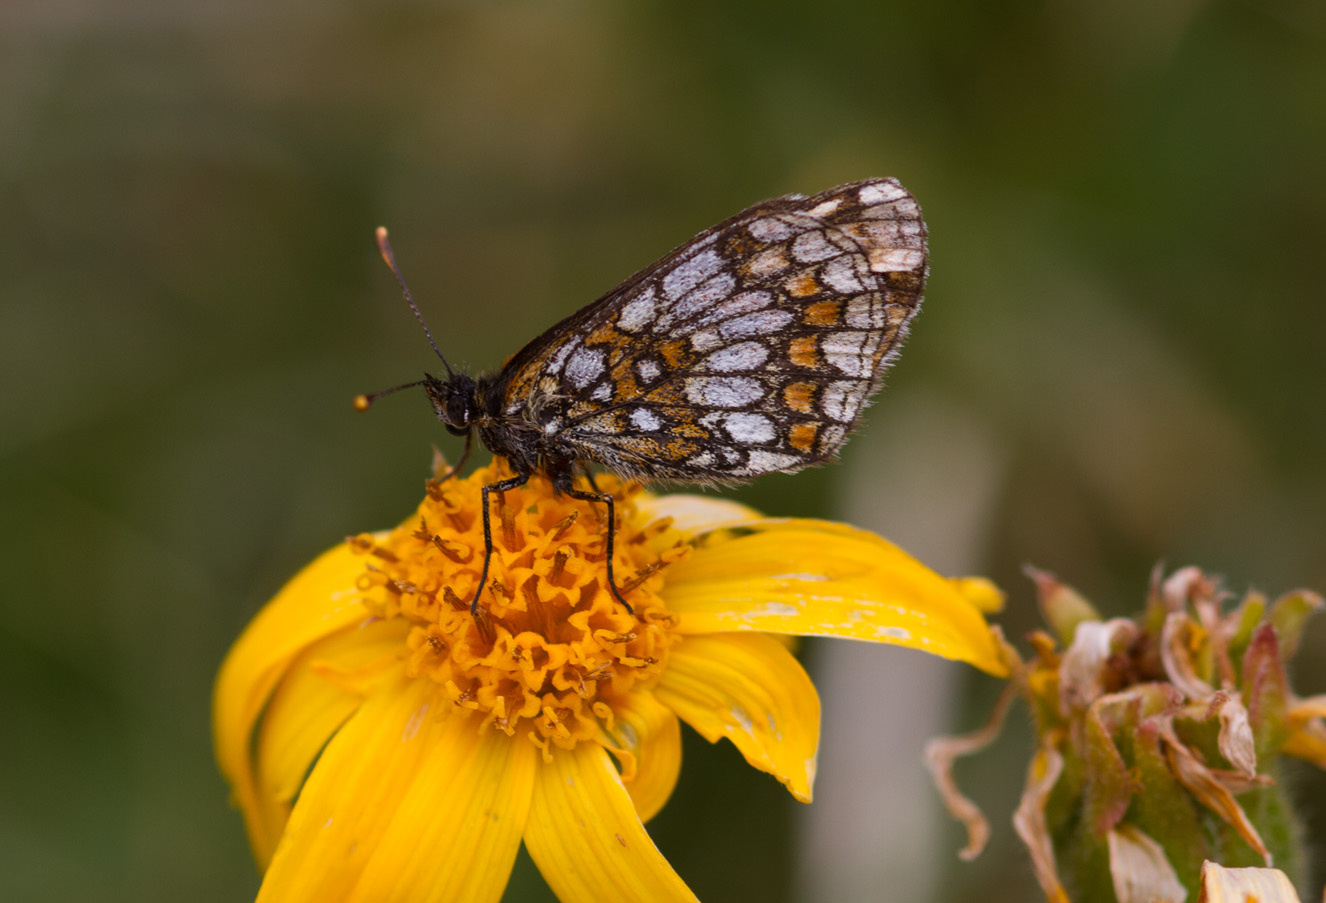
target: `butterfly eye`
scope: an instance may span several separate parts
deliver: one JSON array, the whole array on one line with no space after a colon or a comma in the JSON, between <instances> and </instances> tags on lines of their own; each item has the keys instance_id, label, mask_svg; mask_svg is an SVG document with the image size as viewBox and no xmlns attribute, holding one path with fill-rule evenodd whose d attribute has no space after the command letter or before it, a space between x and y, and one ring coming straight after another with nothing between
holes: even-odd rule
<instances>
[{"instance_id":1,"label":"butterfly eye","mask_svg":"<svg viewBox=\"0 0 1326 903\"><path fill-rule=\"evenodd\" d=\"M471 411L468 398L462 394L452 394L446 400L443 415L444 425L457 436L466 433L470 426Z\"/></svg>"}]
</instances>

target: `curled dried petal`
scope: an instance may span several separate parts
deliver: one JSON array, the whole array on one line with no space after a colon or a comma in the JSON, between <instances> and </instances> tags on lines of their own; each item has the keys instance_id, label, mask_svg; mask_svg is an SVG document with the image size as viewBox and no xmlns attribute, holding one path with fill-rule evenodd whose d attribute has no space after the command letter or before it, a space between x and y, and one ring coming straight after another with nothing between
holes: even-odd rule
<instances>
[{"instance_id":1,"label":"curled dried petal","mask_svg":"<svg viewBox=\"0 0 1326 903\"><path fill-rule=\"evenodd\" d=\"M1224 697L1218 713L1221 725L1218 737L1218 747L1224 758L1247 776L1252 777L1256 775L1257 765L1254 736L1249 721L1247 710L1238 697L1224 694L1217 694L1217 698Z\"/></svg>"},{"instance_id":2,"label":"curled dried petal","mask_svg":"<svg viewBox=\"0 0 1326 903\"><path fill-rule=\"evenodd\" d=\"M1015 829L1030 853L1035 874L1049 903L1070 903L1067 893L1059 879L1055 859L1052 840L1046 824L1045 810L1050 794L1063 771L1064 759L1051 738L1043 738L1041 745L1031 762L1026 785L1013 819Z\"/></svg>"},{"instance_id":3,"label":"curled dried petal","mask_svg":"<svg viewBox=\"0 0 1326 903\"><path fill-rule=\"evenodd\" d=\"M1166 674L1173 685L1191 699L1202 700L1211 697L1215 691L1213 687L1200 677L1192 658L1191 633L1197 628L1187 615L1181 612L1171 612L1164 622L1161 641L1161 658Z\"/></svg>"},{"instance_id":4,"label":"curled dried petal","mask_svg":"<svg viewBox=\"0 0 1326 903\"><path fill-rule=\"evenodd\" d=\"M964 735L940 737L928 741L924 749L925 763L949 813L964 825L968 834L968 843L958 856L966 862L980 855L989 839L989 825L979 807L959 790L951 770L957 757L968 755L981 751L998 737L1009 708L1017 693L1017 686L1011 682L1005 686L986 724L976 731Z\"/></svg>"},{"instance_id":5,"label":"curled dried petal","mask_svg":"<svg viewBox=\"0 0 1326 903\"><path fill-rule=\"evenodd\" d=\"M1172 726L1167 725L1161 728L1161 734L1165 741L1166 756L1171 770L1179 781L1205 806L1234 827L1239 834L1264 860L1269 868L1272 864L1272 857L1253 824L1232 794L1217 777L1174 733Z\"/></svg>"},{"instance_id":6,"label":"curled dried petal","mask_svg":"<svg viewBox=\"0 0 1326 903\"><path fill-rule=\"evenodd\" d=\"M1136 636L1137 626L1130 620L1117 618L1105 622L1085 621L1078 624L1072 645L1064 654L1060 668L1060 700L1061 714L1067 715L1084 709L1106 691L1108 666L1112 656L1128 646Z\"/></svg>"}]
</instances>

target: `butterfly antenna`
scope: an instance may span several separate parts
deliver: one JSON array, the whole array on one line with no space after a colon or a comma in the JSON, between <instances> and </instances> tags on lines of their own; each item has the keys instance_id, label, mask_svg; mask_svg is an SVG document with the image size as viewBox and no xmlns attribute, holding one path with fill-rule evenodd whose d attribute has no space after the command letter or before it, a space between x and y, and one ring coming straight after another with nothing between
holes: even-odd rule
<instances>
[{"instance_id":1,"label":"butterfly antenna","mask_svg":"<svg viewBox=\"0 0 1326 903\"><path fill-rule=\"evenodd\" d=\"M452 370L439 348L421 312L415 303L396 263L389 241L387 227L379 226L376 231L376 239L381 255L396 277L401 287L404 297L423 329L433 349L446 368L449 377L454 377ZM355 403L358 408L358 398L368 398L370 402L374 397L396 391L396 388L370 396L358 396ZM412 383L398 388L420 384Z\"/></svg>"},{"instance_id":2,"label":"butterfly antenna","mask_svg":"<svg viewBox=\"0 0 1326 903\"><path fill-rule=\"evenodd\" d=\"M353 400L353 406L358 412L366 411L377 398L405 389L426 384L427 380L419 380L372 393L356 395Z\"/></svg>"}]
</instances>

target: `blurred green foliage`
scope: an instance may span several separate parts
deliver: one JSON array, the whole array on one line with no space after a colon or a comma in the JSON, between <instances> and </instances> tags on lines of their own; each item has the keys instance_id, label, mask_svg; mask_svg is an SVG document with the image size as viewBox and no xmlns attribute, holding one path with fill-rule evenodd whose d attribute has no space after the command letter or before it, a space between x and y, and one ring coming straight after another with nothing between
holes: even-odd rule
<instances>
[{"instance_id":1,"label":"blurred green foliage","mask_svg":"<svg viewBox=\"0 0 1326 903\"><path fill-rule=\"evenodd\" d=\"M774 512L829 515L872 474L934 467L931 461L874 461L898 398L935 400L974 431L973 454L997 463L973 567L1010 587L1009 635L1033 623L1027 560L1132 610L1155 560L1222 570L1235 588L1326 587L1323 259L1326 255L1326 8L1315 2L926 3L252 2L9 0L0 9L0 478L6 582L0 634L0 897L26 901L250 898L258 882L210 755L209 684L230 641L287 576L343 535L392 524L413 509L435 442L457 453L420 397L397 397L357 417L351 396L415 377L435 362L373 248L372 228L386 223L410 284L452 360L492 368L545 327L708 225L759 199L874 175L898 175L926 208L934 254L928 300L903 359L841 467L760 481L741 497ZM702 900L790 900L796 852L792 802L729 749L689 737L678 796L650 828ZM941 847L946 899L1032 898L1023 854L1003 840L979 863L956 865L956 833ZM1001 771L966 771L1002 834L1025 748L1011 749ZM1299 687L1326 688L1326 635L1310 627ZM546 897L527 862L507 897ZM1300 788L1321 823L1321 779Z\"/></svg>"}]
</instances>

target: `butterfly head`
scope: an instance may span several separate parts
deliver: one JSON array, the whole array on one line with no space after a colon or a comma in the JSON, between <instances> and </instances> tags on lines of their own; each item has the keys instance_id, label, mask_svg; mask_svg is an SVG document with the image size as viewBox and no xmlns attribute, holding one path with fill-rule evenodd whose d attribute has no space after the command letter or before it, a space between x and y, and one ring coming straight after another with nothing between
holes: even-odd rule
<instances>
[{"instance_id":1,"label":"butterfly head","mask_svg":"<svg viewBox=\"0 0 1326 903\"><path fill-rule=\"evenodd\" d=\"M451 374L447 379L441 379L427 374L423 386L439 418L450 433L458 436L467 434L471 429L477 412L475 380L467 374Z\"/></svg>"}]
</instances>

